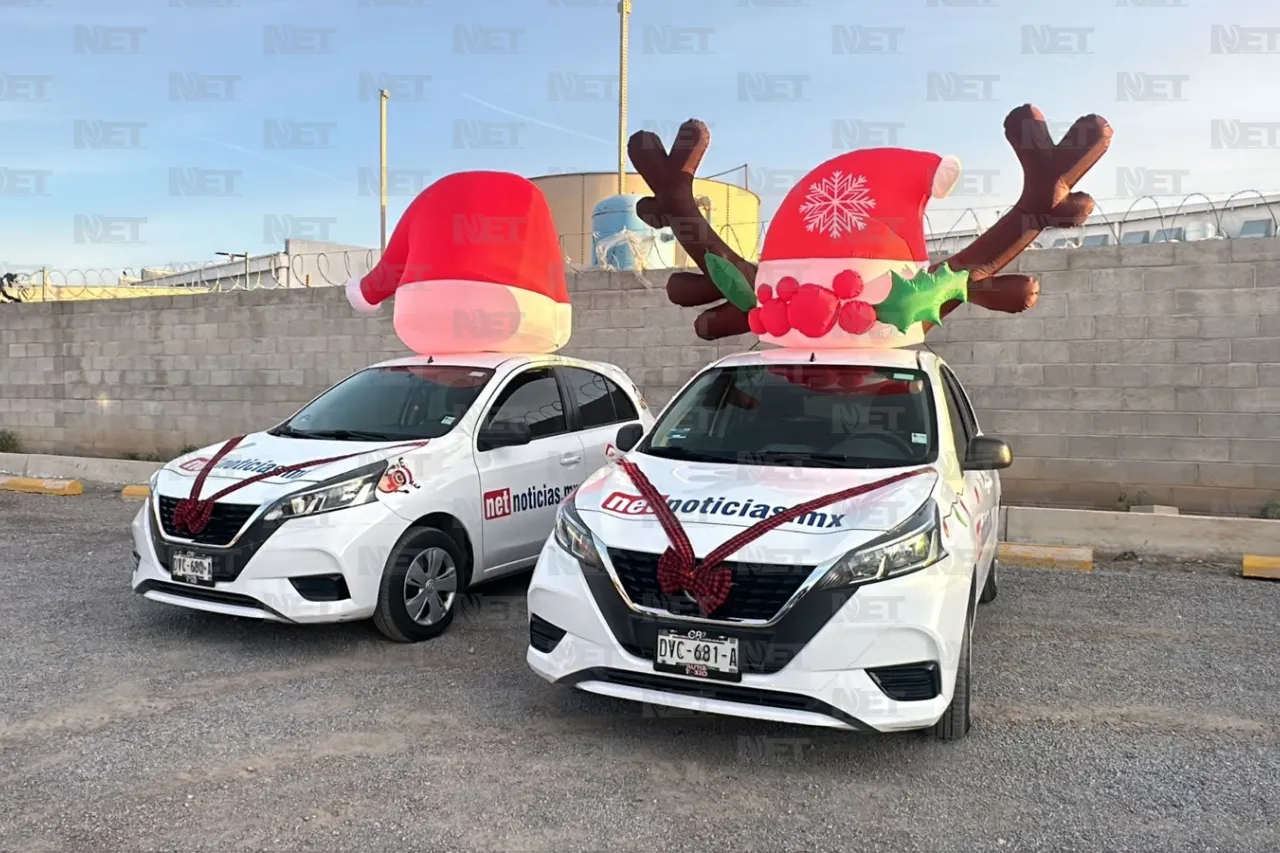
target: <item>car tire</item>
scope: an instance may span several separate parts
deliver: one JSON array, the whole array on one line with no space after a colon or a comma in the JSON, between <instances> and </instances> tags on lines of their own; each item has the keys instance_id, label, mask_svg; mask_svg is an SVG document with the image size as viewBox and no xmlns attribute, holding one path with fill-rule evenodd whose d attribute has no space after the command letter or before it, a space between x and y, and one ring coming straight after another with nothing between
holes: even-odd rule
<instances>
[{"instance_id":1,"label":"car tire","mask_svg":"<svg viewBox=\"0 0 1280 853\"><path fill-rule=\"evenodd\" d=\"M998 574L999 564L998 560L993 558L991 566L985 583L978 602L984 604L995 600L998 594Z\"/></svg>"},{"instance_id":2,"label":"car tire","mask_svg":"<svg viewBox=\"0 0 1280 853\"><path fill-rule=\"evenodd\" d=\"M388 639L404 643L420 642L436 637L449 627L466 589L469 570L459 546L450 536L433 527L416 526L409 529L393 547L383 571L373 621L378 630Z\"/></svg>"},{"instance_id":3,"label":"car tire","mask_svg":"<svg viewBox=\"0 0 1280 853\"><path fill-rule=\"evenodd\" d=\"M952 700L943 715L931 729L934 738L940 741L949 742L962 739L969 733L971 726L970 702L971 696L971 667L972 635L974 620L974 608L971 603L967 614Z\"/></svg>"}]
</instances>

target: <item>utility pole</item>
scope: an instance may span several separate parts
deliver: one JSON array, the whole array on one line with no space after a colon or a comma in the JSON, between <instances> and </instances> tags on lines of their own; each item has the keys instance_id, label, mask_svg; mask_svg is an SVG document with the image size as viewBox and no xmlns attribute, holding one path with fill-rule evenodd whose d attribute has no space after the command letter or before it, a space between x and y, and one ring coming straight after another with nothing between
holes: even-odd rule
<instances>
[{"instance_id":1,"label":"utility pole","mask_svg":"<svg viewBox=\"0 0 1280 853\"><path fill-rule=\"evenodd\" d=\"M629 16L632 10L632 0L619 0L617 8L620 16L619 91L618 134L618 187L617 192L620 196L626 192L627 159L626 154L627 132L628 57L629 39Z\"/></svg>"},{"instance_id":2,"label":"utility pole","mask_svg":"<svg viewBox=\"0 0 1280 853\"><path fill-rule=\"evenodd\" d=\"M380 108L380 248L384 253L387 245L387 104L391 93L383 88L380 92L379 102Z\"/></svg>"}]
</instances>

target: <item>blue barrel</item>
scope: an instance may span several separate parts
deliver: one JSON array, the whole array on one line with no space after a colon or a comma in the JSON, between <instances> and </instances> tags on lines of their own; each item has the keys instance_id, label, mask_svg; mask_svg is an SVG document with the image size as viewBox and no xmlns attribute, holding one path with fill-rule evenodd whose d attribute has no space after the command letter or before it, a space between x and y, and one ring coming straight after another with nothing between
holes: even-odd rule
<instances>
[{"instance_id":1,"label":"blue barrel","mask_svg":"<svg viewBox=\"0 0 1280 853\"><path fill-rule=\"evenodd\" d=\"M645 196L635 194L612 196L601 201L593 208L592 219L593 242L590 262L593 267L600 266L602 243L608 247L604 250L603 261L610 268L624 270L670 268L675 266L675 238L670 229L655 229L643 222L636 212L636 203ZM630 242L611 239L625 231L633 233L643 241L634 248Z\"/></svg>"}]
</instances>

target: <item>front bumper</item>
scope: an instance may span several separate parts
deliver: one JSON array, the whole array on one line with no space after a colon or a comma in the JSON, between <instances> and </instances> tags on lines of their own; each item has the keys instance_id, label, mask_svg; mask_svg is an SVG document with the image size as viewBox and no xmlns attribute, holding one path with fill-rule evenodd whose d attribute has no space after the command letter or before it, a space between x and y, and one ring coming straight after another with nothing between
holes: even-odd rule
<instances>
[{"instance_id":1,"label":"front bumper","mask_svg":"<svg viewBox=\"0 0 1280 853\"><path fill-rule=\"evenodd\" d=\"M924 728L936 723L950 703L971 595L971 570L950 557L922 572L863 586L851 594L809 593L777 626L745 628L730 623L677 621L631 610L606 573L585 571L550 539L541 554L528 591L528 610L542 633L537 643L548 651L529 646L526 661L542 678L591 692L665 707L805 725L886 732ZM654 671L651 639L660 627L697 628L738 637L743 674L740 682L731 684ZM932 663L937 673L937 695L922 700L898 701L886 693L884 673Z\"/></svg>"},{"instance_id":2,"label":"front bumper","mask_svg":"<svg viewBox=\"0 0 1280 853\"><path fill-rule=\"evenodd\" d=\"M379 502L287 522L265 536L232 578L206 586L175 581L161 552L169 545L219 558L221 551L207 546L187 546L161 539L157 548L156 522L148 499L132 522L136 566L131 581L133 590L154 601L214 613L288 623L323 623L366 619L373 615L383 570L390 551L409 524Z\"/></svg>"}]
</instances>

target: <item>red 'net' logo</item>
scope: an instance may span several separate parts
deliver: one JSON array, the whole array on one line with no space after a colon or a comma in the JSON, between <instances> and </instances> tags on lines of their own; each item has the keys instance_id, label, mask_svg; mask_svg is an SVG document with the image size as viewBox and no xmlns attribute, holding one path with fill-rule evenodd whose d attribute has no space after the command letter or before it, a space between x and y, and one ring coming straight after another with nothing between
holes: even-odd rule
<instances>
[{"instance_id":1,"label":"red 'net' logo","mask_svg":"<svg viewBox=\"0 0 1280 853\"><path fill-rule=\"evenodd\" d=\"M196 458L183 463L179 466L180 470L191 472L199 472L210 460L206 458Z\"/></svg>"},{"instance_id":2,"label":"red 'net' logo","mask_svg":"<svg viewBox=\"0 0 1280 853\"><path fill-rule=\"evenodd\" d=\"M648 501L642 497L618 492L609 495L602 503L602 510L625 515L639 515L652 513Z\"/></svg>"},{"instance_id":3,"label":"red 'net' logo","mask_svg":"<svg viewBox=\"0 0 1280 853\"><path fill-rule=\"evenodd\" d=\"M485 520L492 520L510 515L513 511L513 504L510 488L486 492L482 495L483 509L483 516Z\"/></svg>"}]
</instances>

